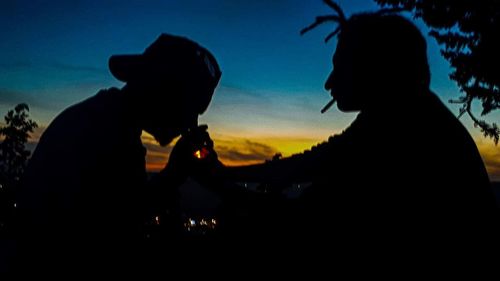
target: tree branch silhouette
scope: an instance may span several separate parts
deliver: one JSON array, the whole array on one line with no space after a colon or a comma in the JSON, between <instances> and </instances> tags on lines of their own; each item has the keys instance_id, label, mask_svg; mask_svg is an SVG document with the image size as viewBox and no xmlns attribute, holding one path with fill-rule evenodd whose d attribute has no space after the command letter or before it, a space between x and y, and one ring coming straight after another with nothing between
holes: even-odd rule
<instances>
[{"instance_id":1,"label":"tree branch silhouette","mask_svg":"<svg viewBox=\"0 0 500 281\"><path fill-rule=\"evenodd\" d=\"M490 137L498 145L500 130L496 123L489 123L476 117L472 111L473 101L480 100L482 107L481 116L484 116L500 108L500 75L497 70L500 63L500 42L496 39L500 33L500 0L483 0L479 1L469 0L462 1L444 0L373 0L382 7L390 7L405 10L413 13L415 18L421 18L431 30L429 34L437 40L442 47L441 53L445 59L449 61L453 69L450 78L456 82L465 96L449 102L463 105L459 113L459 117L466 113L471 117L475 126L481 130L485 137Z\"/></svg>"}]
</instances>

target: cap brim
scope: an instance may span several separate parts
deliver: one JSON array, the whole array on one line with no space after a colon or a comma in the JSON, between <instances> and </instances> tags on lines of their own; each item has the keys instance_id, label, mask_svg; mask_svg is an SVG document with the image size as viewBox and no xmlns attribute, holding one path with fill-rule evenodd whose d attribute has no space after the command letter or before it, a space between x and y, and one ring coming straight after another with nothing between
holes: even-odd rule
<instances>
[{"instance_id":1,"label":"cap brim","mask_svg":"<svg viewBox=\"0 0 500 281\"><path fill-rule=\"evenodd\" d=\"M112 55L109 60L109 68L113 76L119 80L124 82L128 82L132 78L136 76L136 74L140 73L142 68L143 62L142 55Z\"/></svg>"}]
</instances>

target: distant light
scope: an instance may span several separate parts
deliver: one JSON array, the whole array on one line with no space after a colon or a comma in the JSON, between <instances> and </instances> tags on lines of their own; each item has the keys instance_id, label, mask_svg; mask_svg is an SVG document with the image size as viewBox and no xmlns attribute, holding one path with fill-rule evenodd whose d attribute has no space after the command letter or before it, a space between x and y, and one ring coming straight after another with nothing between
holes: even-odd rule
<instances>
[{"instance_id":1,"label":"distant light","mask_svg":"<svg viewBox=\"0 0 500 281\"><path fill-rule=\"evenodd\" d=\"M159 216L155 216L155 224L158 225L160 224Z\"/></svg>"},{"instance_id":2,"label":"distant light","mask_svg":"<svg viewBox=\"0 0 500 281\"><path fill-rule=\"evenodd\" d=\"M0 189L3 189L3 185L1 183L0 185Z\"/></svg>"},{"instance_id":3,"label":"distant light","mask_svg":"<svg viewBox=\"0 0 500 281\"><path fill-rule=\"evenodd\" d=\"M14 205L14 208L17 208L17 203L14 203L13 207Z\"/></svg>"},{"instance_id":4,"label":"distant light","mask_svg":"<svg viewBox=\"0 0 500 281\"><path fill-rule=\"evenodd\" d=\"M302 188L301 187L300 183L299 185L298 183L298 189Z\"/></svg>"},{"instance_id":5,"label":"distant light","mask_svg":"<svg viewBox=\"0 0 500 281\"><path fill-rule=\"evenodd\" d=\"M189 222L191 226L195 226L196 225L196 221L192 219L189 219Z\"/></svg>"}]
</instances>

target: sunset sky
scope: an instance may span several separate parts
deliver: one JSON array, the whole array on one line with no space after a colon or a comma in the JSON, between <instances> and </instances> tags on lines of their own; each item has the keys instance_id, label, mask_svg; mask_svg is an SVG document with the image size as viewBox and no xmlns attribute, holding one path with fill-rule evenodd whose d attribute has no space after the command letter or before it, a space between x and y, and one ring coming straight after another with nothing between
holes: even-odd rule
<instances>
[{"instance_id":1,"label":"sunset sky","mask_svg":"<svg viewBox=\"0 0 500 281\"><path fill-rule=\"evenodd\" d=\"M335 26L328 23L301 37L299 30L312 23L315 16L332 13L330 9L319 0L256 0L252 1L232 0L208 0L204 1L184 0L110 0L80 1L2 0L0 6L0 115L4 114L17 103L25 102L30 105L32 118L40 124L43 130L59 112L68 106L93 95L101 88L122 87L122 83L113 78L107 67L108 58L114 54L140 53L162 33L170 33L188 37L209 49L218 60L223 73L222 78L208 111L201 118L200 123L207 123L222 162L232 165L248 164L260 162L279 152L285 156L300 152L346 128L356 115L339 112L335 107L325 114L320 114L320 110L330 99L323 87L324 82L331 69L331 56L335 49L336 39L325 45L323 39ZM450 66L439 54L439 48L433 39L428 37L428 52L432 74L432 88L454 113L459 108L446 102L450 99L459 97L460 93L454 82L449 80ZM500 146L495 146L492 140L483 138L478 130L473 127L468 117L464 116L462 121L474 137L493 180L500 180ZM169 148L159 148L150 136L144 134L143 141L148 149L148 169L160 169L166 163ZM377 8L372 0L338 0L347 15ZM500 111L488 116L486 120L496 122L500 121ZM417 21L417 25L427 34L426 26ZM35 140L41 134L40 129L35 135Z\"/></svg>"}]
</instances>

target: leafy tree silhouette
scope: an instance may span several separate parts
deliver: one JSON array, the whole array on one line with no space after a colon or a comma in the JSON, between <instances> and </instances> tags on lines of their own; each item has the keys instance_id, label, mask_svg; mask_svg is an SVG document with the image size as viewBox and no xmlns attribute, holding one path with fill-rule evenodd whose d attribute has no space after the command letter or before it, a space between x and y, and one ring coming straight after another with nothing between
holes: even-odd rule
<instances>
[{"instance_id":1,"label":"leafy tree silhouette","mask_svg":"<svg viewBox=\"0 0 500 281\"><path fill-rule=\"evenodd\" d=\"M37 123L31 120L28 115L29 108L27 104L21 103L16 106L13 110L9 110L4 118L6 125L0 127L0 138L4 139L0 145L0 232L3 234L7 233L9 228L14 219L15 195L15 190L23 173L30 155L30 151L26 150L25 145L34 129L38 127Z\"/></svg>"},{"instance_id":2,"label":"leafy tree silhouette","mask_svg":"<svg viewBox=\"0 0 500 281\"><path fill-rule=\"evenodd\" d=\"M0 145L0 183L11 185L17 183L25 168L31 151L26 150L25 146L31 133L38 127L37 123L30 119L28 114L29 108L27 104L22 103L17 105L14 109L9 111L4 118L6 125L1 127L0 128L0 136L4 137L3 141Z\"/></svg>"},{"instance_id":3,"label":"leafy tree silhouette","mask_svg":"<svg viewBox=\"0 0 500 281\"><path fill-rule=\"evenodd\" d=\"M500 33L500 0L463 0L459 1L453 0L375 0L380 6L398 8L412 12L416 18L421 18L431 29L430 33L443 48L440 53L448 60L453 68L450 78L456 81L461 90L465 95L455 100L450 100L451 103L463 104L458 115L461 116L466 113L471 117L475 126L480 128L485 137L490 137L498 145L500 129L496 123L489 123L476 117L472 112L471 108L474 100L480 100L482 104L481 117L500 108L500 74L497 69L500 64L500 41L496 39Z\"/></svg>"}]
</instances>

